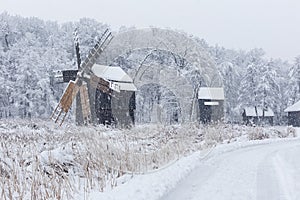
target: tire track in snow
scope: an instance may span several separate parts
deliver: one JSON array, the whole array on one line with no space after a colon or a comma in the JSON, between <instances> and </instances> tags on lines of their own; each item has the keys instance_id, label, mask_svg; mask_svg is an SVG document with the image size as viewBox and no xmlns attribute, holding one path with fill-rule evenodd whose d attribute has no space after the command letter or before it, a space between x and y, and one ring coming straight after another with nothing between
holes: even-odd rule
<instances>
[{"instance_id":1,"label":"tire track in snow","mask_svg":"<svg viewBox=\"0 0 300 200\"><path fill-rule=\"evenodd\" d=\"M278 153L285 152L286 149L294 149L300 151L299 144L297 149L294 147L300 142L299 141L282 141L274 143L256 146L248 147L222 154L216 155L200 163L196 169L176 186L170 193L165 195L162 199L165 200L188 199L192 200L215 199L229 200L240 199L259 199L270 199L275 200L277 199L284 200L297 199L290 196L293 192L300 193L292 187L294 183L293 177L294 173L289 174L293 168L278 156ZM298 158L298 164L300 161Z\"/></svg>"},{"instance_id":2,"label":"tire track in snow","mask_svg":"<svg viewBox=\"0 0 300 200\"><path fill-rule=\"evenodd\" d=\"M293 199L292 196L293 182L294 182L293 179L290 174L292 169L288 164L284 162L282 156L281 158L279 154L276 154L276 155L273 159L274 166L276 175L278 180L278 184L281 192L280 195L281 198L279 199L291 200Z\"/></svg>"},{"instance_id":3,"label":"tire track in snow","mask_svg":"<svg viewBox=\"0 0 300 200\"><path fill-rule=\"evenodd\" d=\"M289 154L288 150L294 149L294 151L300 151L299 145L291 147L286 147L283 149L275 151L267 155L264 161L260 165L258 169L257 184L257 200L263 200L267 199L278 200L298 200L299 196L298 192L294 192L300 190L295 187L295 183L299 181L295 178L295 174L300 173L299 168L297 172L297 166L294 166L287 161L283 156Z\"/></svg>"},{"instance_id":4,"label":"tire track in snow","mask_svg":"<svg viewBox=\"0 0 300 200\"><path fill-rule=\"evenodd\" d=\"M278 150L275 151L270 153L265 156L265 157L260 163L257 170L257 196L256 200L265 200L267 199L278 200L281 198L279 194L280 187L278 183L278 181L275 176L276 172L274 165L273 158L276 154Z\"/></svg>"}]
</instances>

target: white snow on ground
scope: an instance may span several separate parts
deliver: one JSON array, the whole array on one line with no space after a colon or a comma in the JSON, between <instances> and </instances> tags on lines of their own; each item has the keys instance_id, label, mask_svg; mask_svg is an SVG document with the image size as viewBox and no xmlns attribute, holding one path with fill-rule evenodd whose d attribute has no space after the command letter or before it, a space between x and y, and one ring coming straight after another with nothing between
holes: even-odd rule
<instances>
[{"instance_id":1,"label":"white snow on ground","mask_svg":"<svg viewBox=\"0 0 300 200\"><path fill-rule=\"evenodd\" d=\"M120 199L155 200L159 199L164 200L176 200L189 199L193 200L206 199L288 199L300 199L300 185L299 181L300 175L300 138L288 139L269 139L261 141L242 141L230 144L219 145L211 151L209 150L194 153L191 156L185 157L165 168L156 172L143 175L133 175L126 183L118 185L116 188L101 193L95 192L90 195L88 199Z\"/></svg>"},{"instance_id":2,"label":"white snow on ground","mask_svg":"<svg viewBox=\"0 0 300 200\"><path fill-rule=\"evenodd\" d=\"M115 188L111 190L106 191L102 193L100 192L95 192L89 195L89 199L125 200L137 199L142 200L154 199L158 199L163 196L166 192L171 190L181 180L187 175L188 175L195 166L211 152L211 150L207 150L195 153L191 156L185 157L164 167L161 169L153 171L150 171L147 173L139 175L128 175L126 182L122 184L122 182Z\"/></svg>"},{"instance_id":3,"label":"white snow on ground","mask_svg":"<svg viewBox=\"0 0 300 200\"><path fill-rule=\"evenodd\" d=\"M296 137L295 129L284 127L257 127L233 126L224 124L206 127L189 124L173 126L152 125L138 126L125 130L118 130L105 127L81 127L69 126L62 128L54 127L52 123L46 123L42 121L12 121L0 121L0 184L2 191L1 198L12 199L85 199L132 200L190 199L299 199L300 159L298 159L300 138Z\"/></svg>"},{"instance_id":4,"label":"white snow on ground","mask_svg":"<svg viewBox=\"0 0 300 200\"><path fill-rule=\"evenodd\" d=\"M287 165L286 157L282 155L291 150L294 154L300 153L300 139L292 141L284 141L260 145L254 145L214 156L206 161L198 164L192 173L179 183L174 190L165 195L162 199L168 200L185 199L197 200L201 199L205 200L212 199L234 200L235 199L257 199L261 200L270 199L274 200L279 199L299 199L300 195L299 186L295 187L297 183L297 179L292 178L300 173L299 165L300 159L294 158L295 165Z\"/></svg>"}]
</instances>

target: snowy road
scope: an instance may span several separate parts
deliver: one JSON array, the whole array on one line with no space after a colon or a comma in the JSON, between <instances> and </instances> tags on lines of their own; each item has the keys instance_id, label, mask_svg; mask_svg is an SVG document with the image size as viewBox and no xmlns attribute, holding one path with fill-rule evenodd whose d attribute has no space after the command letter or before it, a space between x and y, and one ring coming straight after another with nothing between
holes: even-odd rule
<instances>
[{"instance_id":1,"label":"snowy road","mask_svg":"<svg viewBox=\"0 0 300 200\"><path fill-rule=\"evenodd\" d=\"M244 148L225 153L214 155L207 159L202 161L196 168L171 191L167 195L163 196L162 200L216 200L253 199L264 200L268 199L277 200L293 200L300 199L300 140L293 141L283 141L271 144L258 145Z\"/></svg>"}]
</instances>

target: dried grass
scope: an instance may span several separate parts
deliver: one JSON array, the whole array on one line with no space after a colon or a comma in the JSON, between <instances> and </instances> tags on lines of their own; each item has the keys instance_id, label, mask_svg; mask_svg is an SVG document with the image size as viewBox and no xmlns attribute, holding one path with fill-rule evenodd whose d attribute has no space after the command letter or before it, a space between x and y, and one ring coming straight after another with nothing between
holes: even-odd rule
<instances>
[{"instance_id":1,"label":"dried grass","mask_svg":"<svg viewBox=\"0 0 300 200\"><path fill-rule=\"evenodd\" d=\"M193 152L213 146L218 143L230 142L250 130L249 139L261 139L266 138L262 129L257 128L251 129L243 127L222 124L211 126L201 126L194 123L177 126L151 125L137 126L130 129L122 130L112 129L103 126L91 127L83 127L69 126L62 128L55 127L52 123L37 120L33 122L23 121L0 121L0 199L74 199L77 192L87 196L92 190L103 191L107 188L115 188L118 184L118 178L126 174L141 174L154 172L174 161ZM288 132L293 135L295 131L290 128Z\"/></svg>"}]
</instances>

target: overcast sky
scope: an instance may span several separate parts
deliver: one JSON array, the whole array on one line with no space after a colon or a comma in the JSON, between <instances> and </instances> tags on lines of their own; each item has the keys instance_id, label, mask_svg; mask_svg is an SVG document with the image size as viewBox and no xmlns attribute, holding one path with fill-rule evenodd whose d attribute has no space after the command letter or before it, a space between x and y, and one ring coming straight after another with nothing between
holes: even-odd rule
<instances>
[{"instance_id":1,"label":"overcast sky","mask_svg":"<svg viewBox=\"0 0 300 200\"><path fill-rule=\"evenodd\" d=\"M259 47L263 48L266 52L268 57L287 59L293 61L295 56L300 55L300 0L79 0L0 0L0 12L6 11L11 14L25 16L23 17L34 16L48 20L52 20L60 22L73 21L83 17L89 17L108 24L116 31L122 25L129 26L134 26L138 28L153 26L156 27L179 29L191 34L204 38L210 45L218 44L227 48L242 49L248 50L252 48Z\"/></svg>"}]
</instances>

